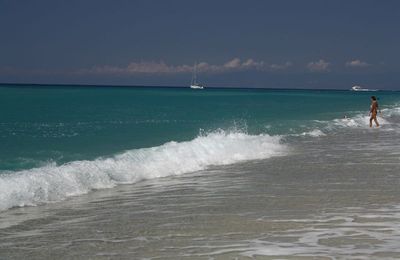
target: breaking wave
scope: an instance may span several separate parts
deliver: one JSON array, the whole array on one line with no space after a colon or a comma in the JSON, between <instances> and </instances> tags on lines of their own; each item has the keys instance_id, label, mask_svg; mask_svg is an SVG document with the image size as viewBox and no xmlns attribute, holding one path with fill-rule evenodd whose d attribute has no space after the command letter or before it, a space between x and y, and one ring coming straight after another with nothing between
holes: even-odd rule
<instances>
[{"instance_id":1,"label":"breaking wave","mask_svg":"<svg viewBox=\"0 0 400 260\"><path fill-rule=\"evenodd\" d=\"M176 142L172 141L156 147L129 150L111 157L92 160L86 160L74 161L60 165L53 163L40 167L18 171L6 171L0 172L0 210L5 210L14 207L30 206L62 200L68 197L87 193L95 189L111 188L119 184L126 184L133 183L143 180L183 174L203 170L212 165L225 165L248 160L265 159L275 156L286 155L289 150L287 145L282 142L282 138L291 136L295 138L314 138L327 136L341 129L369 129L369 117L367 113L357 112L348 117L324 121L311 120L307 129L302 129L297 133L284 136L271 136L267 134L253 135L247 134L240 131L218 131L206 134L202 134L190 141L182 142ZM399 105L383 109L378 119L382 126L382 130L389 131L397 130L400 125L400 108Z\"/></svg>"},{"instance_id":2,"label":"breaking wave","mask_svg":"<svg viewBox=\"0 0 400 260\"><path fill-rule=\"evenodd\" d=\"M120 184L134 183L142 180L177 175L202 170L212 165L221 165L230 164L247 160L264 159L274 156L285 155L287 151L287 146L281 143L281 138L277 136L261 135L250 135L238 132L224 132L223 130L199 136L191 141L183 142L169 142L157 147L135 149L107 158L100 158L90 161L86 160L70 162L62 165L50 164L42 167L13 172L3 172L0 176L0 210L5 210L13 207L32 206L48 202L59 201L71 196L84 194L94 189L110 188Z\"/></svg>"}]
</instances>

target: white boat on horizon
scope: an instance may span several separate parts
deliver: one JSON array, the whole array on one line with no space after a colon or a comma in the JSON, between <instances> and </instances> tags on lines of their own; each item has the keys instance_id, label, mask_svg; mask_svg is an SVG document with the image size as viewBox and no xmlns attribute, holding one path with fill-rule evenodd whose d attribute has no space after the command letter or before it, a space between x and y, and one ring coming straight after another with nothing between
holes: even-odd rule
<instances>
[{"instance_id":1,"label":"white boat on horizon","mask_svg":"<svg viewBox=\"0 0 400 260\"><path fill-rule=\"evenodd\" d=\"M191 89L204 89L204 86L201 84L197 82L197 62L196 64L195 62L193 71L192 80L190 86Z\"/></svg>"},{"instance_id":2,"label":"white boat on horizon","mask_svg":"<svg viewBox=\"0 0 400 260\"><path fill-rule=\"evenodd\" d=\"M377 91L377 89L369 89L363 88L360 86L356 85L354 86L349 90L354 91Z\"/></svg>"}]
</instances>

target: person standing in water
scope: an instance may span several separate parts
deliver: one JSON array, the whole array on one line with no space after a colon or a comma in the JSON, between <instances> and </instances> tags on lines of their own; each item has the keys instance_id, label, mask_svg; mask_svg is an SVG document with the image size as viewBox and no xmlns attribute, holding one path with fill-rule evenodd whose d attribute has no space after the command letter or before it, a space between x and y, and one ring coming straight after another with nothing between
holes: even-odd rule
<instances>
[{"instance_id":1,"label":"person standing in water","mask_svg":"<svg viewBox=\"0 0 400 260\"><path fill-rule=\"evenodd\" d=\"M370 116L370 127L372 127L372 122L373 120L378 128L379 126L379 124L377 120L377 115L379 107L378 105L377 98L375 96L371 96L371 105L369 114Z\"/></svg>"}]
</instances>

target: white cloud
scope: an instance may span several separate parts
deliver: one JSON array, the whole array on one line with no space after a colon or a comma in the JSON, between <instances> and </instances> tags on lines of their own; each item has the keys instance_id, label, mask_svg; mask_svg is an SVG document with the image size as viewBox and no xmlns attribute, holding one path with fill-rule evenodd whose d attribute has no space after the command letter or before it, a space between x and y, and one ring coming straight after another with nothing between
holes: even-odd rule
<instances>
[{"instance_id":1,"label":"white cloud","mask_svg":"<svg viewBox=\"0 0 400 260\"><path fill-rule=\"evenodd\" d=\"M240 68L242 64L241 65L241 60L239 58L235 58L227 62L223 65L223 67L229 69L233 69Z\"/></svg>"},{"instance_id":2,"label":"white cloud","mask_svg":"<svg viewBox=\"0 0 400 260\"><path fill-rule=\"evenodd\" d=\"M179 73L192 71L192 67L187 65L182 65L178 66L168 65L163 61L159 62L145 62L132 62L125 67L111 66L108 65L104 66L96 66L91 69L84 71L86 72L98 74L156 74L175 73Z\"/></svg>"},{"instance_id":3,"label":"white cloud","mask_svg":"<svg viewBox=\"0 0 400 260\"><path fill-rule=\"evenodd\" d=\"M167 74L188 73L193 71L193 65L169 65L163 61L158 62L150 61L142 61L140 62L132 62L124 67L106 65L104 66L96 66L90 69L83 69L78 72L82 74L117 74ZM289 68L292 64L290 61L283 64L268 64L263 61L257 61L253 59L248 59L242 62L241 58L234 58L220 65L210 64L204 61L197 64L197 69L199 72L212 73L220 73L236 71L255 70L263 71L274 70L281 70Z\"/></svg>"},{"instance_id":4,"label":"white cloud","mask_svg":"<svg viewBox=\"0 0 400 260\"><path fill-rule=\"evenodd\" d=\"M346 62L346 67L367 67L371 65L366 62L362 61L358 59L354 60Z\"/></svg>"},{"instance_id":5,"label":"white cloud","mask_svg":"<svg viewBox=\"0 0 400 260\"><path fill-rule=\"evenodd\" d=\"M322 59L318 60L320 61L311 62L307 64L307 67L310 71L315 72L326 72L330 70L330 63L325 61Z\"/></svg>"},{"instance_id":6,"label":"white cloud","mask_svg":"<svg viewBox=\"0 0 400 260\"><path fill-rule=\"evenodd\" d=\"M250 59L246 60L244 63L243 61L243 66L249 67L253 67L254 65L254 67L265 64L261 61L262 62L257 62L252 59Z\"/></svg>"},{"instance_id":7,"label":"white cloud","mask_svg":"<svg viewBox=\"0 0 400 260\"><path fill-rule=\"evenodd\" d=\"M292 66L294 64L291 62L287 62L283 64L271 64L269 67L274 70L283 70L288 68Z\"/></svg>"}]
</instances>

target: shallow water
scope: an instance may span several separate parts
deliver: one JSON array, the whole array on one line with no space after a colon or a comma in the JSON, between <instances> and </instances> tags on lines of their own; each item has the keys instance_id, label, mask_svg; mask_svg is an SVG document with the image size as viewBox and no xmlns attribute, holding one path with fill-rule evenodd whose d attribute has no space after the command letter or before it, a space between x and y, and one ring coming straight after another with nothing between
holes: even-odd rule
<instances>
[{"instance_id":1,"label":"shallow water","mask_svg":"<svg viewBox=\"0 0 400 260\"><path fill-rule=\"evenodd\" d=\"M400 153L398 147L399 134L395 130L385 131L381 129L354 129L350 131L345 128L333 135L286 137L292 146L288 155L222 166L213 166L208 169L180 176L160 178L98 191L59 202L35 207L15 208L0 214L0 257L7 259L180 259L397 259L400 254L400 177Z\"/></svg>"}]
</instances>

